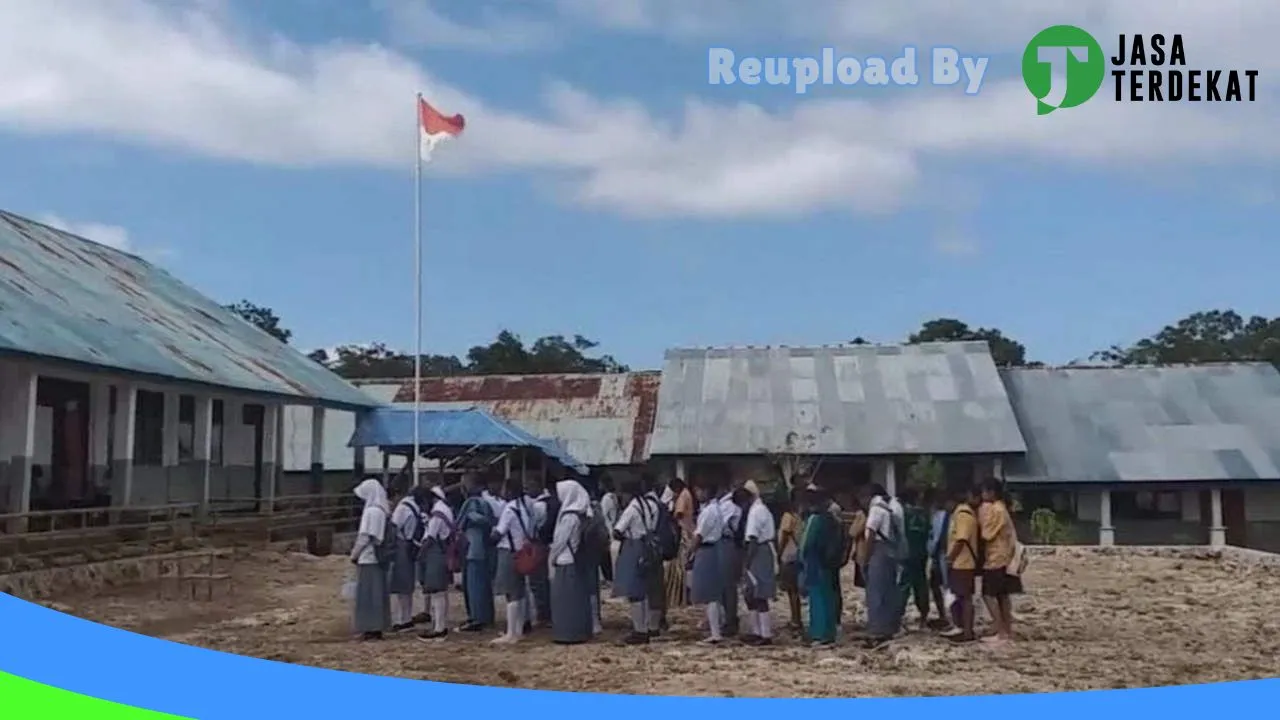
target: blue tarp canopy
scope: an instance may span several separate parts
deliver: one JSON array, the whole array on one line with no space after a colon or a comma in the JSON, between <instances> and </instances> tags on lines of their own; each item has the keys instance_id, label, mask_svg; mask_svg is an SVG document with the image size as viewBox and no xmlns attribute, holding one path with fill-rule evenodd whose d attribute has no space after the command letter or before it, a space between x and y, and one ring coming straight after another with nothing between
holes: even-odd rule
<instances>
[{"instance_id":1,"label":"blue tarp canopy","mask_svg":"<svg viewBox=\"0 0 1280 720\"><path fill-rule=\"evenodd\" d=\"M588 474L588 468L552 441L537 437L481 409L472 408L449 410L420 410L418 414L419 448L444 448L465 450L476 447L495 449L536 448L565 467L584 475ZM414 442L414 411L410 409L380 408L360 415L348 447L378 447L385 450L395 449L411 455Z\"/></svg>"}]
</instances>

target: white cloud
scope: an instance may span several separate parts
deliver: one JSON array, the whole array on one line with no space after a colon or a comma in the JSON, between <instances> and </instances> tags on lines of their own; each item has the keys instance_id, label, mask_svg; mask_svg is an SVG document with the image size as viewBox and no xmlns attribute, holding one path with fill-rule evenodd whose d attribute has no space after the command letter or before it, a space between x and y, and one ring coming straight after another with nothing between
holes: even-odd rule
<instances>
[{"instance_id":1,"label":"white cloud","mask_svg":"<svg viewBox=\"0 0 1280 720\"><path fill-rule=\"evenodd\" d=\"M881 100L805 99L784 110L692 98L675 118L657 116L635 100L597 98L562 83L547 89L542 115L503 111L433 78L409 58L378 46L331 43L304 45L278 37L256 44L238 34L216 1L152 4L145 1L12 0L0 32L0 127L30 133L91 133L146 145L176 148L210 157L286 166L354 165L409 169L414 149L403 132L415 92L423 89L440 109L468 115L467 137L442 152L433 172L523 171L544 174L563 183L568 199L603 209L637 215L732 217L801 213L821 208L886 213L914 200L940 161L993 159L1167 175L1199 164L1273 163L1280 147L1268 98L1251 105L1174 105L1094 103L1040 118L1020 81L989 82L978 97L921 89L886 92ZM1098 0L1040 2L1033 8L1003 0L983 10L934 0L917 3L816 0L805 14L776 27L804 38L840 27L853 38L912 39L938 33L1003 47L1023 43L1038 27L1070 17L1087 26L1145 31L1186 29L1189 59L1200 66L1261 66L1266 87L1270 35L1280 28L1280 5L1269 0L1227 0L1211 5L1136 0L1116 7ZM756 0L692 3L663 0L558 0L566 12L614 27L691 35L756 30L780 19L781 4Z\"/></svg>"},{"instance_id":2,"label":"white cloud","mask_svg":"<svg viewBox=\"0 0 1280 720\"><path fill-rule=\"evenodd\" d=\"M452 18L437 9L438 2L424 0L375 0L374 6L385 15L390 35L396 43L417 46L475 51L498 54L512 54L541 49L553 44L557 36L553 24L545 20L498 11L490 6L481 7L479 21L472 25Z\"/></svg>"},{"instance_id":3,"label":"white cloud","mask_svg":"<svg viewBox=\"0 0 1280 720\"><path fill-rule=\"evenodd\" d=\"M42 214L36 218L39 222L59 230L73 234L116 249L127 251L132 248L128 231L120 226L94 222L84 222L70 221L53 214Z\"/></svg>"}]
</instances>

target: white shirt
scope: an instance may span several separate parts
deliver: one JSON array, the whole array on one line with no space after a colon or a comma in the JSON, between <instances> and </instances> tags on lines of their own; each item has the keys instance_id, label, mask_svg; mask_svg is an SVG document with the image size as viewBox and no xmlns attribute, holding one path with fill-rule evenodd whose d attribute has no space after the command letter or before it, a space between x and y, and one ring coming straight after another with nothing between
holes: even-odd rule
<instances>
[{"instance_id":1,"label":"white shirt","mask_svg":"<svg viewBox=\"0 0 1280 720\"><path fill-rule=\"evenodd\" d=\"M413 537L421 520L421 512L412 498L406 498L398 503L392 515L391 522L396 526L399 536L407 541Z\"/></svg>"},{"instance_id":2,"label":"white shirt","mask_svg":"<svg viewBox=\"0 0 1280 720\"><path fill-rule=\"evenodd\" d=\"M545 494L528 501L530 511L532 520L532 525L529 530L535 534L540 532L547 520L547 498Z\"/></svg>"},{"instance_id":3,"label":"white shirt","mask_svg":"<svg viewBox=\"0 0 1280 720\"><path fill-rule=\"evenodd\" d=\"M498 537L497 548L518 552L529 540L526 528L530 534L533 530L531 514L526 502L522 499L506 503L493 533Z\"/></svg>"},{"instance_id":4,"label":"white shirt","mask_svg":"<svg viewBox=\"0 0 1280 720\"><path fill-rule=\"evenodd\" d=\"M769 543L775 539L776 531L772 515L764 503L758 499L752 503L747 514L745 532L746 538L761 543Z\"/></svg>"},{"instance_id":5,"label":"white shirt","mask_svg":"<svg viewBox=\"0 0 1280 720\"><path fill-rule=\"evenodd\" d=\"M581 537L582 519L576 513L564 513L557 519L551 546L549 553L554 566L564 566L574 564L574 554L580 545Z\"/></svg>"},{"instance_id":6,"label":"white shirt","mask_svg":"<svg viewBox=\"0 0 1280 720\"><path fill-rule=\"evenodd\" d=\"M878 541L894 538L893 515L887 503L881 498L877 497L871 501L867 516L866 528L867 536Z\"/></svg>"},{"instance_id":7,"label":"white shirt","mask_svg":"<svg viewBox=\"0 0 1280 720\"><path fill-rule=\"evenodd\" d=\"M724 524L719 502L709 502L704 505L699 512L694 533L702 539L703 544L713 544L718 542L722 539Z\"/></svg>"},{"instance_id":8,"label":"white shirt","mask_svg":"<svg viewBox=\"0 0 1280 720\"><path fill-rule=\"evenodd\" d=\"M500 518L507 503L504 501L492 495L489 491L486 490L481 493L481 498L489 504L493 512L494 516Z\"/></svg>"},{"instance_id":9,"label":"white shirt","mask_svg":"<svg viewBox=\"0 0 1280 720\"><path fill-rule=\"evenodd\" d=\"M648 501L637 498L631 500L612 529L617 533L628 539L637 540L643 539L646 535L655 531L657 526L657 515L656 508L648 506Z\"/></svg>"},{"instance_id":10,"label":"white shirt","mask_svg":"<svg viewBox=\"0 0 1280 720\"><path fill-rule=\"evenodd\" d=\"M668 507L668 510L673 510L676 496L672 488L668 486L663 488L660 498L661 502Z\"/></svg>"},{"instance_id":11,"label":"white shirt","mask_svg":"<svg viewBox=\"0 0 1280 720\"><path fill-rule=\"evenodd\" d=\"M722 518L723 526L722 532L723 536L731 538L735 536L742 518L742 511L740 506L733 501L733 494L731 493L720 498L717 503L720 507L720 513Z\"/></svg>"},{"instance_id":12,"label":"white shirt","mask_svg":"<svg viewBox=\"0 0 1280 720\"><path fill-rule=\"evenodd\" d=\"M600 501L600 507L605 525L611 528L615 526L618 520L618 500L616 494L612 492L609 492L604 494Z\"/></svg>"},{"instance_id":13,"label":"white shirt","mask_svg":"<svg viewBox=\"0 0 1280 720\"><path fill-rule=\"evenodd\" d=\"M424 539L434 539L442 541L446 540L450 537L454 523L452 509L444 501L436 499L432 507L431 514L428 518L426 529L424 533Z\"/></svg>"}]
</instances>

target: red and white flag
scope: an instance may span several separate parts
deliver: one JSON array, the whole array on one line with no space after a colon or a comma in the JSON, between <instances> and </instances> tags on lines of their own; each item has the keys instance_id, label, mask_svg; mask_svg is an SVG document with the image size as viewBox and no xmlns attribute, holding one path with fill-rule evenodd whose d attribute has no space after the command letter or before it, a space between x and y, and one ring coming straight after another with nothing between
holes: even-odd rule
<instances>
[{"instance_id":1,"label":"red and white flag","mask_svg":"<svg viewBox=\"0 0 1280 720\"><path fill-rule=\"evenodd\" d=\"M461 134L465 127L465 118L460 114L456 114L450 117L442 114L419 96L420 159L424 162L430 162L432 153L436 146L445 139L455 137Z\"/></svg>"}]
</instances>

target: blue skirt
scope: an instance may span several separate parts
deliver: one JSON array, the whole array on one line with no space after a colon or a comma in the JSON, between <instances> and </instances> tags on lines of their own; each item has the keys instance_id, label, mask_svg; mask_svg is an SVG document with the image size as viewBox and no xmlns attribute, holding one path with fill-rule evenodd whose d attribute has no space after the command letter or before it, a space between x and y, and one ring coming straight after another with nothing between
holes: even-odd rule
<instances>
[{"instance_id":1,"label":"blue skirt","mask_svg":"<svg viewBox=\"0 0 1280 720\"><path fill-rule=\"evenodd\" d=\"M477 560L467 560L464 575L465 594L467 606L468 621L487 626L493 624L495 613L494 595L492 581L491 564L485 557Z\"/></svg>"},{"instance_id":2,"label":"blue skirt","mask_svg":"<svg viewBox=\"0 0 1280 720\"><path fill-rule=\"evenodd\" d=\"M354 630L360 633L384 633L390 626L390 596L387 590L387 571L381 566L374 564L359 564L357 568L356 593L354 607Z\"/></svg>"},{"instance_id":3,"label":"blue skirt","mask_svg":"<svg viewBox=\"0 0 1280 720\"><path fill-rule=\"evenodd\" d=\"M866 573L867 633L874 638L889 638L897 634L900 629L901 617L899 613L899 595L897 584L898 563L887 547L880 543L876 543L867 562Z\"/></svg>"},{"instance_id":4,"label":"blue skirt","mask_svg":"<svg viewBox=\"0 0 1280 720\"><path fill-rule=\"evenodd\" d=\"M723 601L724 575L721 569L720 551L717 544L701 545L695 550L690 588L690 602L694 604L704 604Z\"/></svg>"},{"instance_id":5,"label":"blue skirt","mask_svg":"<svg viewBox=\"0 0 1280 720\"><path fill-rule=\"evenodd\" d=\"M621 544L616 563L612 593L613 598L624 598L631 602L639 602L645 599L648 587L647 578L643 572L641 566L643 550L643 542L635 539L624 539Z\"/></svg>"},{"instance_id":6,"label":"blue skirt","mask_svg":"<svg viewBox=\"0 0 1280 720\"><path fill-rule=\"evenodd\" d=\"M448 572L444 548L437 541L430 541L423 546L418 565L418 578L424 593L433 594L447 591L452 583L452 574Z\"/></svg>"},{"instance_id":7,"label":"blue skirt","mask_svg":"<svg viewBox=\"0 0 1280 720\"><path fill-rule=\"evenodd\" d=\"M772 545L756 545L747 567L748 574L744 577L743 584L744 597L750 600L765 601L772 601L775 597L777 589L777 572Z\"/></svg>"}]
</instances>

